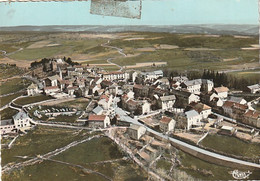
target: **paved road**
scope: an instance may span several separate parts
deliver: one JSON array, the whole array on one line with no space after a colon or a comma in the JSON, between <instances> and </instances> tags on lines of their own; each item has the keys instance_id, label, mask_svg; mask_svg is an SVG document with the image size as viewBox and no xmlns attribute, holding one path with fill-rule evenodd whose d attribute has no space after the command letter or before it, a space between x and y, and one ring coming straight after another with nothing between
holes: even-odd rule
<instances>
[{"instance_id":1,"label":"paved road","mask_svg":"<svg viewBox=\"0 0 260 181\"><path fill-rule=\"evenodd\" d=\"M228 70L218 71L221 73L225 73L236 72L243 71L252 70L256 70L260 68L258 67L254 67L252 68L239 69L233 70Z\"/></svg>"},{"instance_id":2,"label":"paved road","mask_svg":"<svg viewBox=\"0 0 260 181\"><path fill-rule=\"evenodd\" d=\"M144 125L140 123L136 120L132 119L132 121L131 123L144 126L147 130L148 131L160 137L168 140L171 141L171 142L181 146L186 147L192 150L197 152L208 156L213 157L220 160L232 162L236 164L240 164L243 165L260 169L260 164L258 164L241 160L233 158L219 154L212 152L206 150L189 144L171 137L168 136L158 132L152 129L151 129L145 125Z\"/></svg>"},{"instance_id":3,"label":"paved road","mask_svg":"<svg viewBox=\"0 0 260 181\"><path fill-rule=\"evenodd\" d=\"M102 47L105 47L115 49L117 50L119 54L124 55L122 56L126 57L126 55L127 54L123 53L123 49L117 47L106 45L110 43L109 39L107 43L101 44ZM115 63L114 63L110 61L116 58L108 58L107 61L108 63L116 66L120 68L120 71L124 70L123 69L123 67Z\"/></svg>"}]
</instances>

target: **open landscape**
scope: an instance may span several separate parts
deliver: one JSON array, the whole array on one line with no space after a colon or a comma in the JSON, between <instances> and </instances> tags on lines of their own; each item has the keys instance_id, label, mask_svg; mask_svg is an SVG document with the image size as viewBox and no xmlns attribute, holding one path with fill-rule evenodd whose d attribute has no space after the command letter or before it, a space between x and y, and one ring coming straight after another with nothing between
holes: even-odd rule
<instances>
[{"instance_id":1,"label":"open landscape","mask_svg":"<svg viewBox=\"0 0 260 181\"><path fill-rule=\"evenodd\" d=\"M259 57L259 47L254 49L242 49L245 47L254 47L258 42L258 36L248 36L249 38L230 35L218 35L214 36L177 34L165 33L140 32L104 34L94 34L85 32L73 33L47 33L49 32L40 33L36 32L30 33L1 32L0 36L1 38L0 47L4 47L5 52L0 59L0 63L12 63L22 67L29 67L32 61L38 61L44 58L58 57L63 58L64 56L69 57L74 61L87 65L93 65L101 67L108 70L116 70L120 69L116 65L109 63L111 62L126 68L151 69L155 68L152 63L150 67L145 64L141 66L142 63L152 62L155 63L166 62L168 65L162 64L162 69L175 70L187 70L212 69L221 71L239 70L243 71L243 76L254 79L259 78L258 73L251 73L255 70L245 71L248 69L258 67ZM132 67L138 63L140 66ZM156 67L161 65L154 64ZM106 42L109 46L105 46ZM106 61L110 58L110 62Z\"/></svg>"},{"instance_id":2,"label":"open landscape","mask_svg":"<svg viewBox=\"0 0 260 181\"><path fill-rule=\"evenodd\" d=\"M116 32L112 33L74 32L0 32L1 67L0 102L1 126L9 132L2 131L1 149L2 180L129 180L233 180L235 174L247 176L251 179L258 179L260 146L259 125L259 92L258 88L260 77L258 35L213 34L191 33L186 34L161 32ZM16 115L25 120L17 120ZM15 128L10 130L5 124ZM28 127L24 124L29 119ZM230 109L234 110L231 114Z\"/></svg>"}]
</instances>

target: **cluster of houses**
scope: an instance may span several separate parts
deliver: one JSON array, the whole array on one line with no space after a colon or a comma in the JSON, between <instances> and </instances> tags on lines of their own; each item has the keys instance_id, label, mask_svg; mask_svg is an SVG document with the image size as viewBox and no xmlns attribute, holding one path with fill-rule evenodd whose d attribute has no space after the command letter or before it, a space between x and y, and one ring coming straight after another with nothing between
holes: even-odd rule
<instances>
[{"instance_id":1,"label":"cluster of houses","mask_svg":"<svg viewBox=\"0 0 260 181\"><path fill-rule=\"evenodd\" d=\"M163 71L159 70L148 72L144 72L132 70L108 72L96 67L77 65L72 67L60 60L55 63L50 76L41 79L42 85L34 84L30 85L27 90L28 95L33 95L42 93L58 99L63 99L69 97L83 97L90 98L95 100L95 105L91 111L86 114L86 122L91 127L100 127L104 128L110 125L113 119L117 123L127 122L130 123L134 119L142 122L148 126L152 127L156 126L163 132L170 132L177 128L188 130L194 127L201 127L206 123L213 110L253 126L260 127L260 113L256 111L243 99L236 97L228 97L229 88L225 87L214 87L214 83L212 80L202 79L189 80L186 76L178 76L170 78L163 77ZM55 113L51 112L46 112L46 114L59 114L65 111L56 111Z\"/></svg>"}]
</instances>

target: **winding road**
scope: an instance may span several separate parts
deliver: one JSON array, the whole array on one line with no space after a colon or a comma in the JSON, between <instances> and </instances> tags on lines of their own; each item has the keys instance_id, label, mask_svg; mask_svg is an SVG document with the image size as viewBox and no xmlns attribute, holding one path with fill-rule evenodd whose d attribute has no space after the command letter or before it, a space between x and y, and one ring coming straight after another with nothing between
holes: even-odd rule
<instances>
[{"instance_id":1,"label":"winding road","mask_svg":"<svg viewBox=\"0 0 260 181\"><path fill-rule=\"evenodd\" d=\"M236 164L243 165L248 167L260 169L260 164L253 163L251 162L245 161L230 157L226 156L216 153L191 145L187 143L174 138L168 136L158 132L150 128L145 125L140 123L135 119L131 119L131 121L124 120L126 121L133 124L144 126L147 130L147 131L167 140L168 140L176 145L178 145L182 147L185 147L195 152L220 160L233 163Z\"/></svg>"},{"instance_id":2,"label":"winding road","mask_svg":"<svg viewBox=\"0 0 260 181\"><path fill-rule=\"evenodd\" d=\"M110 43L110 40L108 40L108 42L100 45L103 47L115 49L117 50L119 54L124 55L122 56L126 57L126 55L127 54L123 53L123 49L116 47L108 45L106 45ZM124 70L123 69L123 67L115 63L114 63L110 61L116 58L108 58L107 61L109 64L114 65L120 68L119 72L120 71Z\"/></svg>"}]
</instances>

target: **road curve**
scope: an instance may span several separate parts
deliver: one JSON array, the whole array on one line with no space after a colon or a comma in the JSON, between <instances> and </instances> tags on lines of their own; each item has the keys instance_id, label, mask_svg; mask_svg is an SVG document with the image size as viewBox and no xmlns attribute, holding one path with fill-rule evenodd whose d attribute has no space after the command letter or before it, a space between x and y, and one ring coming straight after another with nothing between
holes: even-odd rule
<instances>
[{"instance_id":1,"label":"road curve","mask_svg":"<svg viewBox=\"0 0 260 181\"><path fill-rule=\"evenodd\" d=\"M160 137L168 140L174 143L183 147L189 148L189 149L207 156L217 159L225 161L235 163L233 164L238 164L243 165L248 167L260 169L260 164L253 163L251 162L245 161L230 157L226 156L216 153L191 145L187 143L174 138L168 136L158 132L140 123L136 120L132 119L134 121L129 123L131 123L144 126L147 130L147 131L152 133Z\"/></svg>"},{"instance_id":2,"label":"road curve","mask_svg":"<svg viewBox=\"0 0 260 181\"><path fill-rule=\"evenodd\" d=\"M103 47L105 47L115 49L117 50L119 54L124 55L122 56L126 57L126 55L127 54L123 53L123 49L117 47L106 45L110 43L110 40L108 40L108 42L100 45ZM107 61L109 64L114 65L120 68L119 72L120 71L124 70L123 69L123 67L115 63L114 63L110 61L116 58L108 58Z\"/></svg>"}]
</instances>

